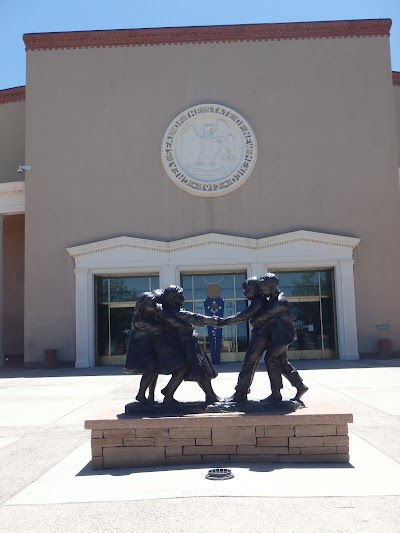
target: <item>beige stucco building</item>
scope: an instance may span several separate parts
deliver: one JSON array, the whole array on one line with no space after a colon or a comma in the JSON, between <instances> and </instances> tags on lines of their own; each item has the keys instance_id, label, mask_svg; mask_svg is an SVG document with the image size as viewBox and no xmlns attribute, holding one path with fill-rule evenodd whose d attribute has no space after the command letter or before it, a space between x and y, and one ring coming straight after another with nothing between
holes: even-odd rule
<instances>
[{"instance_id":1,"label":"beige stucco building","mask_svg":"<svg viewBox=\"0 0 400 533\"><path fill-rule=\"evenodd\" d=\"M57 348L60 363L79 367L122 363L132 309L139 292L175 283L184 286L187 308L202 312L207 291L218 284L226 315L245 307L240 285L245 277L278 271L282 289L291 302L297 335L289 354L294 358L329 358L353 359L376 352L378 339L391 339L393 352L400 352L400 285L398 280L400 215L400 73L392 73L389 43L390 20L324 22L36 34L25 35L27 86L0 91L0 192L2 275L1 347L6 362L23 356L25 366L43 365L43 349ZM223 330L222 361L242 359L249 335L246 324ZM200 330L201 341L208 347L207 328Z\"/></svg>"}]
</instances>

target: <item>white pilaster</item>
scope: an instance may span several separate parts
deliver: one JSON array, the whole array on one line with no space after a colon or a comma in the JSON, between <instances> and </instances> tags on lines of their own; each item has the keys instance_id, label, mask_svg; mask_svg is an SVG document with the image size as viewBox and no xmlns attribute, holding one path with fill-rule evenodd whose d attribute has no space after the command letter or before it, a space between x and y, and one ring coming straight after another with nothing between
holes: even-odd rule
<instances>
[{"instance_id":1,"label":"white pilaster","mask_svg":"<svg viewBox=\"0 0 400 533\"><path fill-rule=\"evenodd\" d=\"M251 263L248 272L248 277L259 277L263 276L266 272L266 267L264 263Z\"/></svg>"},{"instance_id":2,"label":"white pilaster","mask_svg":"<svg viewBox=\"0 0 400 533\"><path fill-rule=\"evenodd\" d=\"M180 285L180 282L178 278L178 274L177 269L175 266L171 266L167 265L169 266L161 266L160 271L160 288L164 288L170 285Z\"/></svg>"},{"instance_id":3,"label":"white pilaster","mask_svg":"<svg viewBox=\"0 0 400 533\"><path fill-rule=\"evenodd\" d=\"M4 362L3 341L3 226L4 216L0 216L0 367L4 367Z\"/></svg>"},{"instance_id":4,"label":"white pilaster","mask_svg":"<svg viewBox=\"0 0 400 533\"><path fill-rule=\"evenodd\" d=\"M336 292L337 322L338 344L339 358L347 360L359 359L358 346L356 316L354 281L353 260L342 260L337 263L335 271L336 279L335 278Z\"/></svg>"},{"instance_id":5,"label":"white pilaster","mask_svg":"<svg viewBox=\"0 0 400 533\"><path fill-rule=\"evenodd\" d=\"M86 368L94 366L94 317L93 300L88 296L93 294L93 277L86 268L75 268L76 284L76 357L75 368ZM91 300L92 305L88 305Z\"/></svg>"}]
</instances>

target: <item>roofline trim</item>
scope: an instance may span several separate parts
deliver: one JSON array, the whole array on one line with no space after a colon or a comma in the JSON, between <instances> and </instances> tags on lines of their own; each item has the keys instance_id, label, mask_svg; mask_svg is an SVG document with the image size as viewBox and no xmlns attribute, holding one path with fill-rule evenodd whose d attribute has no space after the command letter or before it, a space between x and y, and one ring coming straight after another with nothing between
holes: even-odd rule
<instances>
[{"instance_id":1,"label":"roofline trim","mask_svg":"<svg viewBox=\"0 0 400 533\"><path fill-rule=\"evenodd\" d=\"M394 71L392 72L393 84L396 86L400 86L400 72Z\"/></svg>"},{"instance_id":2,"label":"roofline trim","mask_svg":"<svg viewBox=\"0 0 400 533\"><path fill-rule=\"evenodd\" d=\"M10 88L8 89L0 90L0 105L14 102L25 101L26 87L22 86L20 87Z\"/></svg>"},{"instance_id":3,"label":"roofline trim","mask_svg":"<svg viewBox=\"0 0 400 533\"><path fill-rule=\"evenodd\" d=\"M67 32L28 34L24 34L23 38L27 51L126 46L139 46L233 42L247 42L277 40L293 40L335 38L389 36L392 23L391 19L372 19L370 20L352 20L263 24L185 27L86 31L78 32Z\"/></svg>"}]
</instances>

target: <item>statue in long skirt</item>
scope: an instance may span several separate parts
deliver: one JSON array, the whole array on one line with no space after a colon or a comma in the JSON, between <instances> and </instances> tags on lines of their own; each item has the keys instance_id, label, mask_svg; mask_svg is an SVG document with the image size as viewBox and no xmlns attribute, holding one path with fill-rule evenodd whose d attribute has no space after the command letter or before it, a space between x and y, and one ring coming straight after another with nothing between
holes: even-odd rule
<instances>
[{"instance_id":1,"label":"statue in long skirt","mask_svg":"<svg viewBox=\"0 0 400 533\"><path fill-rule=\"evenodd\" d=\"M174 393L183 380L196 381L205 393L207 402L214 402L219 400L212 388L211 381L217 374L198 341L197 335L192 325L216 324L216 320L212 317L208 317L185 311L182 306L184 301L183 290L179 287L171 286L163 291L158 290L148 293L143 293L138 300L132 322L132 330L129 337L126 362L123 372L131 374L143 374L136 400L143 403L154 402L154 391L158 374L171 374L171 379L165 388L161 391L164 396L164 403L175 403ZM146 390L149 389L149 395L146 399Z\"/></svg>"}]
</instances>

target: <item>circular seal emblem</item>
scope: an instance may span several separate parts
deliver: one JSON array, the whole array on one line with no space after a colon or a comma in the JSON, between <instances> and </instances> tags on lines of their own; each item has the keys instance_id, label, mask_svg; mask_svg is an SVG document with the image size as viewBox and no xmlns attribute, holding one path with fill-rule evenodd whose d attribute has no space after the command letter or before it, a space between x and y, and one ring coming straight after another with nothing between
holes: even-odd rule
<instances>
[{"instance_id":1,"label":"circular seal emblem","mask_svg":"<svg viewBox=\"0 0 400 533\"><path fill-rule=\"evenodd\" d=\"M257 148L256 139L253 131L245 119L237 112L225 106L216 104L200 104L184 111L175 118L168 127L162 140L162 161L167 174L174 183L184 190L198 196L213 197L224 195L236 189L244 183L250 175L256 162Z\"/></svg>"}]
</instances>

